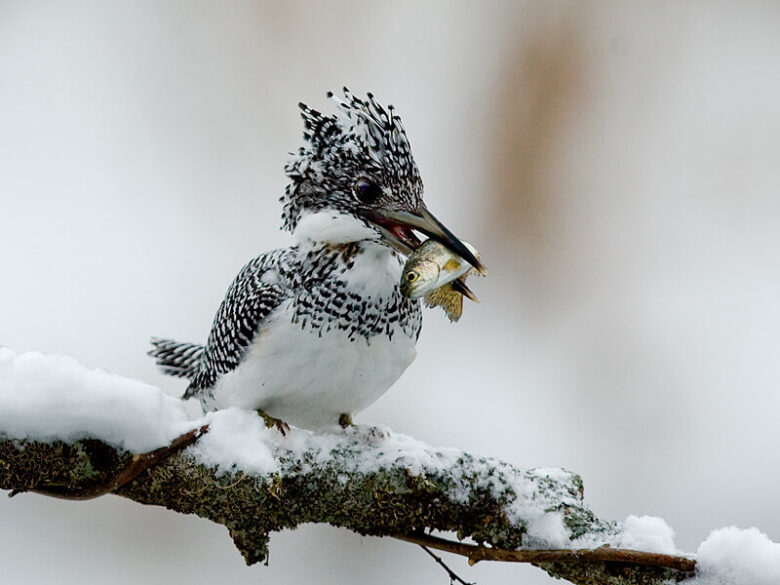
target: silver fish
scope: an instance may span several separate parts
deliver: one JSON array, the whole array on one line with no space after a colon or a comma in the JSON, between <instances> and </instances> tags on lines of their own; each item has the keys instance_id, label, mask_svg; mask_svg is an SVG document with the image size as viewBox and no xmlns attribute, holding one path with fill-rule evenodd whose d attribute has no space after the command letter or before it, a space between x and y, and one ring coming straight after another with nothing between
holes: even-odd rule
<instances>
[{"instance_id":1,"label":"silver fish","mask_svg":"<svg viewBox=\"0 0 780 585\"><path fill-rule=\"evenodd\" d=\"M415 299L423 297L425 304L429 307L441 306L450 321L457 321L462 313L463 296L467 296L470 300L478 302L477 298L464 282L469 274L478 272L466 261L435 240L428 239L408 257L403 273L400 286L402 294L409 298ZM472 245L463 242L479 260L479 255Z\"/></svg>"}]
</instances>

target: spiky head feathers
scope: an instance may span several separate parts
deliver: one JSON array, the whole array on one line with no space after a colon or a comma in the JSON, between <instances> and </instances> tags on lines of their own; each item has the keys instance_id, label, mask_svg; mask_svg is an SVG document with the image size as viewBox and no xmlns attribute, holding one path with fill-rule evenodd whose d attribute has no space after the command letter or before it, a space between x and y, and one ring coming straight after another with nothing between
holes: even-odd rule
<instances>
[{"instance_id":1,"label":"spiky head feathers","mask_svg":"<svg viewBox=\"0 0 780 585\"><path fill-rule=\"evenodd\" d=\"M284 168L291 181L283 198L283 228L293 231L303 213L331 209L343 213L352 213L360 207L375 206L387 209L415 209L422 200L422 182L400 118L391 105L384 109L369 92L366 99L360 99L344 87L344 100L327 93L340 109L336 114L326 115L303 104L299 104L305 128L304 135L305 144ZM374 191L369 192L367 185Z\"/></svg>"}]
</instances>

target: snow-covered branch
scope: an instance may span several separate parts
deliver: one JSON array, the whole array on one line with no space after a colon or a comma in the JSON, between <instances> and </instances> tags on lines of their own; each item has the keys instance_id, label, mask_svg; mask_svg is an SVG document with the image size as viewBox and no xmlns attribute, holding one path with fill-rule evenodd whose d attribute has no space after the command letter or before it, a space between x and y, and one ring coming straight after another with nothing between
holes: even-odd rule
<instances>
[{"instance_id":1,"label":"snow-covered branch","mask_svg":"<svg viewBox=\"0 0 780 585\"><path fill-rule=\"evenodd\" d=\"M315 434L293 428L286 436L266 427L255 413L228 408L197 420L188 420L183 404L142 383L86 369L67 358L27 354L19 356L0 349L0 488L19 492L32 491L67 498L82 499L109 492L137 501L207 518L225 526L248 564L267 560L270 533L310 522L325 523L369 535L394 537L467 557L471 563L489 560L535 563L552 575L580 584L658 584L692 577L696 562L676 552L669 527L660 519L630 517L620 524L599 519L584 505L582 480L575 474L561 469L520 469L503 462L453 449L437 449L385 429L360 427Z\"/></svg>"},{"instance_id":2,"label":"snow-covered branch","mask_svg":"<svg viewBox=\"0 0 780 585\"><path fill-rule=\"evenodd\" d=\"M431 449L407 437L354 430L324 437L294 430L285 438L259 425L254 447L272 454L276 463L247 469L219 463L215 458L224 444L205 433L199 440L204 442L180 453L164 453L138 476L133 473L146 458L131 455L95 439L52 443L0 440L0 487L18 492L31 491L79 500L109 491L141 503L162 506L183 513L193 513L226 526L248 564L267 560L269 533L308 522L323 522L365 534L396 537L469 557L470 561L487 560L531 562L574 583L588 583L582 576L621 574L620 583L660 583L667 578L681 578L691 573L693 562L684 558L616 549L574 550L578 538L589 542L618 542L623 537L617 526L598 519L582 505L582 485L578 476L559 470L518 470L500 462L478 458L459 451ZM235 422L241 427L252 415L234 412L228 417L213 417L214 435L224 435ZM453 532L478 544L467 544L431 536L430 530Z\"/></svg>"}]
</instances>

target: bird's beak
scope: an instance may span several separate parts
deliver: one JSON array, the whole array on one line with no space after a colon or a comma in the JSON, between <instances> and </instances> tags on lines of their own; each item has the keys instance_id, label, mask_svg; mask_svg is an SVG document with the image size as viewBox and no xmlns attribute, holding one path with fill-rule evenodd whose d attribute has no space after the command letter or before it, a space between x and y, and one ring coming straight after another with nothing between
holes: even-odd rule
<instances>
[{"instance_id":1,"label":"bird's beak","mask_svg":"<svg viewBox=\"0 0 780 585\"><path fill-rule=\"evenodd\" d=\"M468 248L422 204L414 212L370 209L364 211L364 216L378 227L383 236L393 248L407 256L413 252L421 243L412 230L416 230L439 242L473 266L480 274L485 274L485 267Z\"/></svg>"},{"instance_id":2,"label":"bird's beak","mask_svg":"<svg viewBox=\"0 0 780 585\"><path fill-rule=\"evenodd\" d=\"M453 289L462 294L474 302L480 302L476 296L473 292L465 283L464 277L460 277L452 282Z\"/></svg>"}]
</instances>

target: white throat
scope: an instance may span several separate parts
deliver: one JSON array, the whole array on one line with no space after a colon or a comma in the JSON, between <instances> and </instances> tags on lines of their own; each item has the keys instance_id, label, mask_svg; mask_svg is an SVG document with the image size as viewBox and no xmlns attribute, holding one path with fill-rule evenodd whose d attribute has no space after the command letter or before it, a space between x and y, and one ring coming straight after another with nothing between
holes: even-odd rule
<instances>
[{"instance_id":1,"label":"white throat","mask_svg":"<svg viewBox=\"0 0 780 585\"><path fill-rule=\"evenodd\" d=\"M324 210L317 212L303 214L298 221L292 236L299 242L308 241L325 242L335 244L343 244L365 240L377 240L377 232L369 227L362 221L351 215L334 210Z\"/></svg>"}]
</instances>

